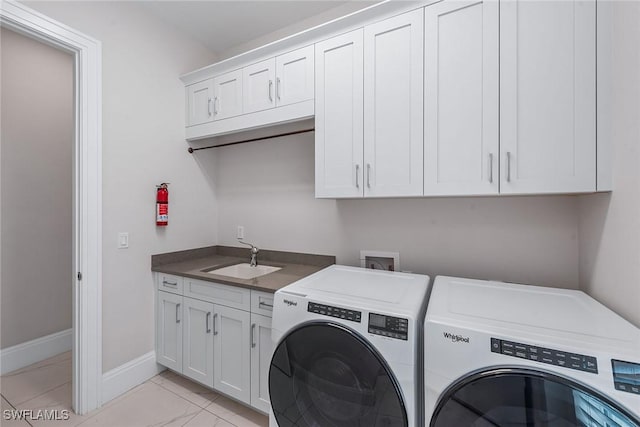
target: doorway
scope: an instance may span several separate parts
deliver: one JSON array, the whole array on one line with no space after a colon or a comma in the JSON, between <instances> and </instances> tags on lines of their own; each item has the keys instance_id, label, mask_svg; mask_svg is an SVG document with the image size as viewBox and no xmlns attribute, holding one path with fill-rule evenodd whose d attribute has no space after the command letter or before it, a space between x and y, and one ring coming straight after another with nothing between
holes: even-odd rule
<instances>
[{"instance_id":1,"label":"doorway","mask_svg":"<svg viewBox=\"0 0 640 427\"><path fill-rule=\"evenodd\" d=\"M72 192L72 335L72 406L75 412L83 414L101 406L102 362L101 334L102 232L101 228L102 194L101 177L102 173L101 100L101 46L99 42L16 2L2 1L0 5L0 26L22 34L71 54L74 62L73 105Z\"/></svg>"}]
</instances>

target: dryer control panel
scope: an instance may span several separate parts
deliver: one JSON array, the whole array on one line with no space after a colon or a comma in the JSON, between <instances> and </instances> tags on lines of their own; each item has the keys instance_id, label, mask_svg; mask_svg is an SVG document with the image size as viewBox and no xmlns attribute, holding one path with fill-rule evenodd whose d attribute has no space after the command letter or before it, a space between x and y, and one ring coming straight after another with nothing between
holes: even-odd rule
<instances>
[{"instance_id":1,"label":"dryer control panel","mask_svg":"<svg viewBox=\"0 0 640 427\"><path fill-rule=\"evenodd\" d=\"M408 340L408 319L395 317L373 313L369 313L368 333L404 340Z\"/></svg>"},{"instance_id":2,"label":"dryer control panel","mask_svg":"<svg viewBox=\"0 0 640 427\"><path fill-rule=\"evenodd\" d=\"M563 367L598 374L597 360L595 357L542 347L495 338L491 338L491 351L497 353Z\"/></svg>"}]
</instances>

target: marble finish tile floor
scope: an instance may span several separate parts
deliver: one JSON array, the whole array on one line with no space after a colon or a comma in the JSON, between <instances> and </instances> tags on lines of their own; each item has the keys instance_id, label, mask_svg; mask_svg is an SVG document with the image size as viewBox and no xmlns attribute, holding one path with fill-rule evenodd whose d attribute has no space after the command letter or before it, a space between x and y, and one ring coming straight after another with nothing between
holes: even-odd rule
<instances>
[{"instance_id":1,"label":"marble finish tile floor","mask_svg":"<svg viewBox=\"0 0 640 427\"><path fill-rule=\"evenodd\" d=\"M158 375L90 413L82 416L74 414L71 408L71 353L67 352L22 369L3 375L0 379L1 408L0 427L74 427L78 426L131 427L157 426L180 427L268 427L268 417L168 370ZM33 414L25 419L8 419L4 416L15 411ZM40 415L44 412L57 415L58 420L46 420Z\"/></svg>"}]
</instances>

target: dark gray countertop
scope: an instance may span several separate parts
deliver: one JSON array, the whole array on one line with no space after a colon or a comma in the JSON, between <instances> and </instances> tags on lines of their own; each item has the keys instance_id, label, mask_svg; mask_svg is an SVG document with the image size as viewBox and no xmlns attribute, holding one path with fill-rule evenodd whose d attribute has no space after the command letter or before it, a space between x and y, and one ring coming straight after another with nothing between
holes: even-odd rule
<instances>
[{"instance_id":1,"label":"dark gray countertop","mask_svg":"<svg viewBox=\"0 0 640 427\"><path fill-rule=\"evenodd\" d=\"M235 264L249 262L250 258L250 249L224 246L211 246L196 249L152 255L152 271L247 288L268 292L273 292L285 286L335 263L335 256L318 255L266 250L261 249L258 255L258 264L277 266L282 269L253 279L238 279L231 277L212 274L204 271Z\"/></svg>"}]
</instances>

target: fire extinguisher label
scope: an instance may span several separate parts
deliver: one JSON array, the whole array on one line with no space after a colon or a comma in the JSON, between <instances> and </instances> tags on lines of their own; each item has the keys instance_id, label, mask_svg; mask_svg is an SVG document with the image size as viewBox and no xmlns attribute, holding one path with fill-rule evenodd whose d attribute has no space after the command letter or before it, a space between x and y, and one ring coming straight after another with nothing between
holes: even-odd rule
<instances>
[{"instance_id":1,"label":"fire extinguisher label","mask_svg":"<svg viewBox=\"0 0 640 427\"><path fill-rule=\"evenodd\" d=\"M160 222L167 222L168 220L168 204L165 204L157 203L157 221Z\"/></svg>"}]
</instances>

